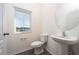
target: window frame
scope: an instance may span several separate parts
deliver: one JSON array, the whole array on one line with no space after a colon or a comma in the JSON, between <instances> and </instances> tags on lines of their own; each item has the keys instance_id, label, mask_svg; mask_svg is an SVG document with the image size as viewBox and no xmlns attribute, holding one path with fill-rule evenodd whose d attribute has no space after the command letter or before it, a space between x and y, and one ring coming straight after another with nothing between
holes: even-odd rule
<instances>
[{"instance_id":1,"label":"window frame","mask_svg":"<svg viewBox=\"0 0 79 59\"><path fill-rule=\"evenodd\" d=\"M32 11L27 10L22 8L16 7L14 5L14 12L15 16L13 17L15 18L14 21L15 19L14 24L14 32L17 33L27 33L32 32ZM17 32L16 29L16 11L20 11L26 13L30 15L30 20L29 18L30 23L30 27L29 31L24 31L20 32L22 31Z\"/></svg>"}]
</instances>

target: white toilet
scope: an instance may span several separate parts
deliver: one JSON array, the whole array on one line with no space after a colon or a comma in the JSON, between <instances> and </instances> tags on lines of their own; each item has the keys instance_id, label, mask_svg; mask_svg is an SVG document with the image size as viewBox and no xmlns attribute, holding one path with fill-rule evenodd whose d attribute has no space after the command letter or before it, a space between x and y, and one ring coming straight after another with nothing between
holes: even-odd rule
<instances>
[{"instance_id":1,"label":"white toilet","mask_svg":"<svg viewBox=\"0 0 79 59\"><path fill-rule=\"evenodd\" d=\"M31 47L34 49L34 54L39 54L43 52L44 51L42 45L43 47L44 43L47 43L48 37L48 35L46 34L41 34L40 36L40 40L39 41L35 41L31 43Z\"/></svg>"}]
</instances>

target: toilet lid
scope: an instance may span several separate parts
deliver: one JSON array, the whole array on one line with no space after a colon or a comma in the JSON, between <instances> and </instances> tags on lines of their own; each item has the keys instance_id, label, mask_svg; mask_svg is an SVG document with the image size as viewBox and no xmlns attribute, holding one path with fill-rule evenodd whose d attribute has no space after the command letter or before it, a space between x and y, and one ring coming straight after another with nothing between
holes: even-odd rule
<instances>
[{"instance_id":1,"label":"toilet lid","mask_svg":"<svg viewBox=\"0 0 79 59\"><path fill-rule=\"evenodd\" d=\"M41 46L43 42L39 41L36 41L32 42L31 46L35 46L40 47Z\"/></svg>"}]
</instances>

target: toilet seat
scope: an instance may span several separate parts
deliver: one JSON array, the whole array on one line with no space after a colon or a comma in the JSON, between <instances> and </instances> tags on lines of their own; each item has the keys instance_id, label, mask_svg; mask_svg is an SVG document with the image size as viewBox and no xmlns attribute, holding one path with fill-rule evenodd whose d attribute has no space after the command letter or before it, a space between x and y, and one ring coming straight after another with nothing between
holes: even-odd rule
<instances>
[{"instance_id":1,"label":"toilet seat","mask_svg":"<svg viewBox=\"0 0 79 59\"><path fill-rule=\"evenodd\" d=\"M44 42L39 41L36 41L32 42L31 46L34 48L40 47L43 43Z\"/></svg>"}]
</instances>

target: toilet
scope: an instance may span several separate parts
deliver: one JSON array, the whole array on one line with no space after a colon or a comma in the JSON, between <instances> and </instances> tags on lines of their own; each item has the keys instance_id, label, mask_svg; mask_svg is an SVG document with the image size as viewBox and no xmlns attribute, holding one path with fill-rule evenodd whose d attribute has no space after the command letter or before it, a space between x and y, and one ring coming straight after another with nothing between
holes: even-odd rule
<instances>
[{"instance_id":1,"label":"toilet","mask_svg":"<svg viewBox=\"0 0 79 59\"><path fill-rule=\"evenodd\" d=\"M34 50L34 54L41 54L44 50L43 46L46 42L47 44L48 36L47 34L41 34L40 36L40 40L39 41L35 41L31 43L31 46Z\"/></svg>"}]
</instances>

